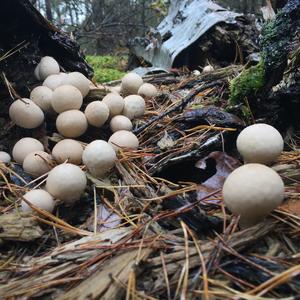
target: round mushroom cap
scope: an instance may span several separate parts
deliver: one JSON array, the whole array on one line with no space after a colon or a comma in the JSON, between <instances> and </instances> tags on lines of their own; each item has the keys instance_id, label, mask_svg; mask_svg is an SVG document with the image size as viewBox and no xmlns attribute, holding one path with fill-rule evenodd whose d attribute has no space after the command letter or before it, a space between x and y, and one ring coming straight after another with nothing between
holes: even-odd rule
<instances>
[{"instance_id":1,"label":"round mushroom cap","mask_svg":"<svg viewBox=\"0 0 300 300\"><path fill-rule=\"evenodd\" d=\"M64 136L70 138L75 138L81 136L86 131L88 127L88 123L86 117L84 113L78 110L68 110L70 111L61 112L63 113L59 114L56 120L56 127L59 133Z\"/></svg>"},{"instance_id":2,"label":"round mushroom cap","mask_svg":"<svg viewBox=\"0 0 300 300\"><path fill-rule=\"evenodd\" d=\"M36 151L29 153L25 158L23 162L23 168L25 172L29 174L33 177L36 178L41 176L45 174L51 170L51 166L50 164L52 160L52 159L51 155L43 151Z\"/></svg>"},{"instance_id":3,"label":"round mushroom cap","mask_svg":"<svg viewBox=\"0 0 300 300\"><path fill-rule=\"evenodd\" d=\"M272 169L264 165L252 163L240 167L233 171L227 178L223 187L223 193L224 203L231 212L237 215L241 215L241 224L246 227L251 226L261 221L261 220L281 203L284 197L284 185L279 175Z\"/></svg>"},{"instance_id":4,"label":"round mushroom cap","mask_svg":"<svg viewBox=\"0 0 300 300\"><path fill-rule=\"evenodd\" d=\"M26 137L21 139L15 144L13 148L12 153L13 158L17 163L22 164L26 156L32 152L37 151L44 151L44 147L42 143L36 139L30 137Z\"/></svg>"},{"instance_id":5,"label":"round mushroom cap","mask_svg":"<svg viewBox=\"0 0 300 300\"><path fill-rule=\"evenodd\" d=\"M134 73L128 73L122 78L121 83L121 91L126 95L130 95L137 94L140 87L143 83L143 79L138 74Z\"/></svg>"},{"instance_id":6,"label":"round mushroom cap","mask_svg":"<svg viewBox=\"0 0 300 300\"><path fill-rule=\"evenodd\" d=\"M80 199L80 197L83 193L86 187L87 181L85 173L77 166L73 164L68 163L62 164L57 166L50 171L46 181L46 189L54 198L59 199L67 203L72 203Z\"/></svg>"},{"instance_id":7,"label":"round mushroom cap","mask_svg":"<svg viewBox=\"0 0 300 300\"><path fill-rule=\"evenodd\" d=\"M102 102L106 104L108 107L110 112L110 116L113 117L113 116L121 114L123 110L125 103L123 97L116 93L109 93L103 98Z\"/></svg>"},{"instance_id":8,"label":"round mushroom cap","mask_svg":"<svg viewBox=\"0 0 300 300\"><path fill-rule=\"evenodd\" d=\"M256 124L246 127L239 135L236 142L238 151L242 156L246 163L256 163L269 164L277 159L283 150L284 142L279 132L273 127L267 124L260 123L262 124Z\"/></svg>"},{"instance_id":9,"label":"round mushroom cap","mask_svg":"<svg viewBox=\"0 0 300 300\"><path fill-rule=\"evenodd\" d=\"M5 163L9 163L11 162L11 158L10 154L4 151L0 151L0 162Z\"/></svg>"},{"instance_id":10,"label":"round mushroom cap","mask_svg":"<svg viewBox=\"0 0 300 300\"><path fill-rule=\"evenodd\" d=\"M131 95L124 98L125 103L123 111L123 115L124 115L130 119L132 119L140 117L144 115L145 111L145 102L143 98L141 96L137 95Z\"/></svg>"},{"instance_id":11,"label":"round mushroom cap","mask_svg":"<svg viewBox=\"0 0 300 300\"><path fill-rule=\"evenodd\" d=\"M75 87L71 85L63 85L56 88L53 93L51 104L53 109L58 113L60 113L69 110L75 110L80 109L81 106L83 102L83 98L81 92Z\"/></svg>"},{"instance_id":12,"label":"round mushroom cap","mask_svg":"<svg viewBox=\"0 0 300 300\"><path fill-rule=\"evenodd\" d=\"M214 67L210 65L208 65L204 67L202 72L205 73L209 73L214 71Z\"/></svg>"},{"instance_id":13,"label":"round mushroom cap","mask_svg":"<svg viewBox=\"0 0 300 300\"><path fill-rule=\"evenodd\" d=\"M34 74L35 78L40 81L41 79L40 75L39 74L40 69L38 68L40 68L40 64L39 64L35 67Z\"/></svg>"},{"instance_id":14,"label":"round mushroom cap","mask_svg":"<svg viewBox=\"0 0 300 300\"><path fill-rule=\"evenodd\" d=\"M91 174L97 177L101 177L104 175L114 166L117 159L115 152L112 146L105 141L101 140L96 140L88 144L83 153L82 159L84 164L85 164Z\"/></svg>"},{"instance_id":15,"label":"round mushroom cap","mask_svg":"<svg viewBox=\"0 0 300 300\"><path fill-rule=\"evenodd\" d=\"M40 76L41 80L45 80L49 75L58 74L59 74L60 70L59 64L57 62L54 58L49 56L46 56L42 58L39 65L39 78Z\"/></svg>"},{"instance_id":16,"label":"round mushroom cap","mask_svg":"<svg viewBox=\"0 0 300 300\"><path fill-rule=\"evenodd\" d=\"M106 104L100 101L94 101L90 103L86 106L85 112L84 112L88 122L91 125L99 128L108 120L109 114L109 109Z\"/></svg>"},{"instance_id":17,"label":"round mushroom cap","mask_svg":"<svg viewBox=\"0 0 300 300\"><path fill-rule=\"evenodd\" d=\"M63 73L58 73L60 74L54 74L49 76L44 80L43 85L49 88L53 91L58 87L66 83L63 82L65 82L67 74Z\"/></svg>"},{"instance_id":18,"label":"round mushroom cap","mask_svg":"<svg viewBox=\"0 0 300 300\"><path fill-rule=\"evenodd\" d=\"M83 149L82 145L77 141L72 139L64 139L56 144L52 150L52 155L56 161L56 162L60 164L66 162L64 161L68 160L68 162L76 165L80 165L82 161L82 157Z\"/></svg>"},{"instance_id":19,"label":"round mushroom cap","mask_svg":"<svg viewBox=\"0 0 300 300\"><path fill-rule=\"evenodd\" d=\"M157 96L158 92L156 88L153 84L148 83L145 83L139 88L138 93L139 95L146 98L151 98Z\"/></svg>"},{"instance_id":20,"label":"round mushroom cap","mask_svg":"<svg viewBox=\"0 0 300 300\"><path fill-rule=\"evenodd\" d=\"M109 139L108 143L110 143L115 150L116 151L117 151L121 148L137 149L139 145L139 143L138 139L132 132L124 130L120 130L114 133L113 134Z\"/></svg>"},{"instance_id":21,"label":"round mushroom cap","mask_svg":"<svg viewBox=\"0 0 300 300\"><path fill-rule=\"evenodd\" d=\"M41 125L44 120L44 114L40 107L35 104L32 100L25 98L21 99L23 100L18 99L12 103L9 109L9 115L11 119L17 126L29 129L32 129L37 127Z\"/></svg>"},{"instance_id":22,"label":"round mushroom cap","mask_svg":"<svg viewBox=\"0 0 300 300\"><path fill-rule=\"evenodd\" d=\"M83 98L89 93L90 87L90 82L82 73L78 72L73 72L66 75L68 76L65 79L65 84L72 85L78 89L79 89L82 94Z\"/></svg>"},{"instance_id":23,"label":"round mushroom cap","mask_svg":"<svg viewBox=\"0 0 300 300\"><path fill-rule=\"evenodd\" d=\"M33 102L41 108L44 112L48 112L52 110L51 104L52 96L53 93L51 89L46 86L38 86L31 91L30 98Z\"/></svg>"},{"instance_id":24,"label":"round mushroom cap","mask_svg":"<svg viewBox=\"0 0 300 300\"><path fill-rule=\"evenodd\" d=\"M51 213L53 212L55 205L55 203L53 197L46 191L42 189L35 189L37 190L32 190L26 193L23 197L24 198L32 204L37 207ZM33 210L23 199L21 203L21 208L23 212L33 212Z\"/></svg>"},{"instance_id":25,"label":"round mushroom cap","mask_svg":"<svg viewBox=\"0 0 300 300\"><path fill-rule=\"evenodd\" d=\"M110 122L110 128L112 132L114 132L122 130L131 131L133 127L132 123L130 119L122 115L117 115L112 118Z\"/></svg>"},{"instance_id":26,"label":"round mushroom cap","mask_svg":"<svg viewBox=\"0 0 300 300\"><path fill-rule=\"evenodd\" d=\"M117 85L119 86L108 87L108 89L111 93L115 93L120 94L121 92L121 85Z\"/></svg>"}]
</instances>

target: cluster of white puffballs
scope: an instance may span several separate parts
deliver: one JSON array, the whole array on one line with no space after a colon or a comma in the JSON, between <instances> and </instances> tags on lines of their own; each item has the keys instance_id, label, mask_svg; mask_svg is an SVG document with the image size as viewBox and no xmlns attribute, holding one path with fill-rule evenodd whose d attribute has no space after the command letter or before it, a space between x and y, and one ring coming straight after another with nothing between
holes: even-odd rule
<instances>
[{"instance_id":1,"label":"cluster of white puffballs","mask_svg":"<svg viewBox=\"0 0 300 300\"><path fill-rule=\"evenodd\" d=\"M284 184L280 176L271 168L267 166L275 161L282 152L284 144L282 137L278 131L270 125L261 123L246 127L239 135L237 139L237 148L244 160L245 164L232 172L227 178L223 187L223 194L224 202L228 209L233 213L240 216L240 225L243 227L248 227L256 224L263 220L270 212L280 205L284 198Z\"/></svg>"},{"instance_id":2,"label":"cluster of white puffballs","mask_svg":"<svg viewBox=\"0 0 300 300\"><path fill-rule=\"evenodd\" d=\"M42 58L34 72L36 79L43 81L42 85L33 89L30 95L30 99L21 99L13 102L9 110L10 117L18 126L29 129L36 128L42 124L45 117L44 113L57 114L56 123L57 131L65 138L55 145L51 154L46 152L41 142L31 137L24 137L16 143L12 152L13 159L23 166L24 171L36 178L47 174L45 189L33 190L25 194L21 206L23 211L32 211L32 209L24 199L36 206L50 212L54 209L54 199L58 199L63 202L71 204L78 200L85 190L87 182L86 175L79 166L83 163L92 175L98 177L104 177L114 166L117 159L117 153L120 148L138 149L139 143L138 138L131 132L133 127L132 120L143 116L145 112L145 99L157 96L157 89L151 84L145 83L139 75L132 73L125 75L122 80L121 93L125 98L118 93L114 92L108 94L100 101L93 101L86 106L84 112L80 111L85 96L89 93L91 82L82 74L78 72L66 73L61 73L59 65L54 58L46 56ZM103 126L106 122L110 122L110 128L113 133L107 142L103 140L94 140L84 148L80 142L73 139L84 134L89 125L99 128ZM10 162L9 154L0 152L0 161Z\"/></svg>"}]
</instances>

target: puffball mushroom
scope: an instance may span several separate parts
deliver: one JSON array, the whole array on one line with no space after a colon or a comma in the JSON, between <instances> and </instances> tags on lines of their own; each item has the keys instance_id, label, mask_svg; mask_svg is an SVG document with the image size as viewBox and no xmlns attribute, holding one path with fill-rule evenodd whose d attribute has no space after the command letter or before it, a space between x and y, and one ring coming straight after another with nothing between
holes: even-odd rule
<instances>
[{"instance_id":1,"label":"puffball mushroom","mask_svg":"<svg viewBox=\"0 0 300 300\"><path fill-rule=\"evenodd\" d=\"M60 70L59 64L57 62L54 58L49 56L46 56L42 58L39 65L39 78L40 76L41 80L45 80L49 75L58 74L59 74Z\"/></svg>"},{"instance_id":2,"label":"puffball mushroom","mask_svg":"<svg viewBox=\"0 0 300 300\"><path fill-rule=\"evenodd\" d=\"M71 85L63 85L56 88L53 93L51 104L53 109L58 113L59 113L70 110L79 110L83 102L83 98L81 92L75 87Z\"/></svg>"},{"instance_id":3,"label":"puffball mushroom","mask_svg":"<svg viewBox=\"0 0 300 300\"><path fill-rule=\"evenodd\" d=\"M75 138L80 136L86 131L88 127L88 123L86 117L84 113L78 110L68 110L70 111L61 112L63 113L59 114L56 120L56 127L59 133L64 136L70 138Z\"/></svg>"},{"instance_id":4,"label":"puffball mushroom","mask_svg":"<svg viewBox=\"0 0 300 300\"><path fill-rule=\"evenodd\" d=\"M24 128L31 129L35 128L41 125L44 120L44 114L40 107L35 104L32 100L26 98L22 98L22 100L18 99L12 103L9 109L9 115L12 121L17 125Z\"/></svg>"},{"instance_id":5,"label":"puffball mushroom","mask_svg":"<svg viewBox=\"0 0 300 300\"><path fill-rule=\"evenodd\" d=\"M50 165L52 158L49 154L43 151L35 151L30 153L25 157L25 158L23 162L23 168L25 172L29 174L33 177L35 178L39 177L48 172L52 169Z\"/></svg>"},{"instance_id":6,"label":"puffball mushroom","mask_svg":"<svg viewBox=\"0 0 300 300\"><path fill-rule=\"evenodd\" d=\"M137 94L138 91L140 87L143 83L143 79L138 74L134 73L128 73L122 78L121 83L121 90L124 94L129 95Z\"/></svg>"},{"instance_id":7,"label":"puffball mushroom","mask_svg":"<svg viewBox=\"0 0 300 300\"><path fill-rule=\"evenodd\" d=\"M26 137L21 139L15 144L13 148L12 153L13 158L17 163L22 164L26 156L32 152L37 151L44 151L44 147L42 143L36 139L30 137Z\"/></svg>"},{"instance_id":8,"label":"puffball mushroom","mask_svg":"<svg viewBox=\"0 0 300 300\"><path fill-rule=\"evenodd\" d=\"M77 165L80 165L82 161L83 148L81 144L77 141L72 139L65 139L61 141L60 141L56 144L52 150L52 155L54 159L55 159L57 163L64 163L67 159L69 164L70 163Z\"/></svg>"},{"instance_id":9,"label":"puffball mushroom","mask_svg":"<svg viewBox=\"0 0 300 300\"><path fill-rule=\"evenodd\" d=\"M121 114L123 110L125 103L123 97L116 93L108 93L102 100L102 102L106 104L108 107L110 112L110 116L113 117L113 116Z\"/></svg>"},{"instance_id":10,"label":"puffball mushroom","mask_svg":"<svg viewBox=\"0 0 300 300\"><path fill-rule=\"evenodd\" d=\"M42 189L35 189L37 190L32 190L26 193L23 197L24 198L32 204L37 207L51 213L53 212L55 205L55 203L53 197L46 191ZM21 203L21 208L23 212L33 212L33 210L23 199Z\"/></svg>"},{"instance_id":11,"label":"puffball mushroom","mask_svg":"<svg viewBox=\"0 0 300 300\"><path fill-rule=\"evenodd\" d=\"M51 89L45 86L38 86L31 91L30 98L33 102L41 108L44 112L48 112L52 110L51 104L52 96L53 93Z\"/></svg>"},{"instance_id":12,"label":"puffball mushroom","mask_svg":"<svg viewBox=\"0 0 300 300\"><path fill-rule=\"evenodd\" d=\"M78 89L79 89L82 94L83 98L89 93L90 87L90 82L82 73L76 72L72 72L66 75L68 76L65 79L65 84L72 85Z\"/></svg>"},{"instance_id":13,"label":"puffball mushroom","mask_svg":"<svg viewBox=\"0 0 300 300\"><path fill-rule=\"evenodd\" d=\"M87 181L85 173L77 166L73 164L68 163L62 164L57 166L50 171L47 178L46 183L46 188L49 193L55 198L67 203L71 204L80 199L80 197L83 193L86 187Z\"/></svg>"},{"instance_id":14,"label":"puffball mushroom","mask_svg":"<svg viewBox=\"0 0 300 300\"><path fill-rule=\"evenodd\" d=\"M227 178L223 187L223 194L224 202L228 209L233 213L240 216L240 222L243 228L254 225L259 222L282 202L284 195L284 185L279 175L273 169L261 164L251 163L240 167L233 171Z\"/></svg>"},{"instance_id":15,"label":"puffball mushroom","mask_svg":"<svg viewBox=\"0 0 300 300\"><path fill-rule=\"evenodd\" d=\"M146 98L151 98L157 96L158 92L155 86L149 83L145 83L139 88L138 93L139 95Z\"/></svg>"},{"instance_id":16,"label":"puffball mushroom","mask_svg":"<svg viewBox=\"0 0 300 300\"><path fill-rule=\"evenodd\" d=\"M131 95L124 98L125 106L124 104L123 115L124 115L130 119L132 119L143 116L145 112L145 102L143 98L141 96L137 95Z\"/></svg>"},{"instance_id":17,"label":"puffball mushroom","mask_svg":"<svg viewBox=\"0 0 300 300\"><path fill-rule=\"evenodd\" d=\"M131 120L128 118L122 115L117 115L112 118L110 122L110 128L112 132L114 132L122 130L131 131L133 126Z\"/></svg>"},{"instance_id":18,"label":"puffball mushroom","mask_svg":"<svg viewBox=\"0 0 300 300\"><path fill-rule=\"evenodd\" d=\"M66 79L67 74L63 73L58 73L60 74L54 74L49 76L44 80L43 85L43 86L47 86L49 88L53 91L58 87L64 84Z\"/></svg>"},{"instance_id":19,"label":"puffball mushroom","mask_svg":"<svg viewBox=\"0 0 300 300\"><path fill-rule=\"evenodd\" d=\"M100 101L94 101L90 103L86 106L85 112L84 112L88 122L91 125L100 128L107 120L109 116L109 110L108 106L104 103Z\"/></svg>"},{"instance_id":20,"label":"puffball mushroom","mask_svg":"<svg viewBox=\"0 0 300 300\"><path fill-rule=\"evenodd\" d=\"M108 141L117 152L120 148L138 149L139 143L138 139L132 132L124 130L120 130L118 131L117 131L110 137Z\"/></svg>"},{"instance_id":21,"label":"puffball mushroom","mask_svg":"<svg viewBox=\"0 0 300 300\"><path fill-rule=\"evenodd\" d=\"M204 73L209 73L214 71L214 67L210 65L208 65L204 67L202 71Z\"/></svg>"},{"instance_id":22,"label":"puffball mushroom","mask_svg":"<svg viewBox=\"0 0 300 300\"><path fill-rule=\"evenodd\" d=\"M84 149L82 158L83 162L86 166L91 174L97 177L101 177L104 175L114 166L117 159L115 152L113 148L110 144L105 141L101 140L95 140L86 146L85 151Z\"/></svg>"},{"instance_id":23,"label":"puffball mushroom","mask_svg":"<svg viewBox=\"0 0 300 300\"><path fill-rule=\"evenodd\" d=\"M267 124L259 123L261 124L256 124L246 127L239 135L236 142L238 151L242 156L246 163L257 163L268 164L274 161L281 153L283 149L284 143L282 137L278 131L273 127Z\"/></svg>"},{"instance_id":24,"label":"puffball mushroom","mask_svg":"<svg viewBox=\"0 0 300 300\"><path fill-rule=\"evenodd\" d=\"M40 75L39 74L40 69L38 68L40 68L40 64L38 64L35 69L34 71L34 75L36 79L40 81L41 79Z\"/></svg>"},{"instance_id":25,"label":"puffball mushroom","mask_svg":"<svg viewBox=\"0 0 300 300\"><path fill-rule=\"evenodd\" d=\"M5 163L9 163L11 162L11 158L10 154L4 151L0 151L0 162Z\"/></svg>"}]
</instances>

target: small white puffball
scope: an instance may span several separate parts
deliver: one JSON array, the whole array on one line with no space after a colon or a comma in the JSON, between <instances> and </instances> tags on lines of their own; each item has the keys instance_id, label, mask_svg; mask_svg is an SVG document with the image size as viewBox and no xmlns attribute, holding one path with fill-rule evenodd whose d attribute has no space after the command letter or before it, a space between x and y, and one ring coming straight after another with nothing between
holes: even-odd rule
<instances>
[{"instance_id":1,"label":"small white puffball","mask_svg":"<svg viewBox=\"0 0 300 300\"><path fill-rule=\"evenodd\" d=\"M83 149L82 145L77 141L72 139L65 139L61 141L60 141L56 144L52 150L52 155L56 162L60 164L68 160L68 163L71 163L76 165L80 165L82 161L82 157Z\"/></svg>"},{"instance_id":2,"label":"small white puffball","mask_svg":"<svg viewBox=\"0 0 300 300\"><path fill-rule=\"evenodd\" d=\"M21 139L15 144L13 148L12 153L13 158L17 163L22 164L26 156L30 153L36 151L44 151L44 147L42 143L36 139L30 137L26 137Z\"/></svg>"},{"instance_id":3,"label":"small white puffball","mask_svg":"<svg viewBox=\"0 0 300 300\"><path fill-rule=\"evenodd\" d=\"M208 65L204 67L202 71L204 73L209 73L214 71L214 67L210 65Z\"/></svg>"},{"instance_id":4,"label":"small white puffball","mask_svg":"<svg viewBox=\"0 0 300 300\"><path fill-rule=\"evenodd\" d=\"M29 153L25 158L23 162L23 168L25 172L29 174L33 177L36 178L50 171L51 169L50 162L51 164L52 156L47 153L43 151L36 151Z\"/></svg>"},{"instance_id":5,"label":"small white puffball","mask_svg":"<svg viewBox=\"0 0 300 300\"><path fill-rule=\"evenodd\" d=\"M86 106L85 112L84 112L88 122L91 125L99 128L108 120L109 114L109 110L108 106L104 103L100 101L94 101L90 103Z\"/></svg>"},{"instance_id":6,"label":"small white puffball","mask_svg":"<svg viewBox=\"0 0 300 300\"><path fill-rule=\"evenodd\" d=\"M117 115L112 118L110 122L110 128L112 132L115 132L121 130L131 131L133 126L131 120L128 118L122 115Z\"/></svg>"},{"instance_id":7,"label":"small white puffball","mask_svg":"<svg viewBox=\"0 0 300 300\"><path fill-rule=\"evenodd\" d=\"M49 88L53 91L58 87L64 84L67 74L63 73L58 73L60 74L54 74L49 76L44 80L43 85Z\"/></svg>"},{"instance_id":8,"label":"small white puffball","mask_svg":"<svg viewBox=\"0 0 300 300\"><path fill-rule=\"evenodd\" d=\"M84 113L78 110L68 110L70 111L61 112L63 113L59 114L56 120L56 127L59 133L64 136L70 138L75 138L80 136L86 131L88 127L88 123L86 117Z\"/></svg>"},{"instance_id":9,"label":"small white puffball","mask_svg":"<svg viewBox=\"0 0 300 300\"><path fill-rule=\"evenodd\" d=\"M35 78L40 81L41 79L40 75L39 74L40 69L38 68L40 68L40 64L39 64L35 67L34 74Z\"/></svg>"},{"instance_id":10,"label":"small white puffball","mask_svg":"<svg viewBox=\"0 0 300 300\"><path fill-rule=\"evenodd\" d=\"M37 207L51 213L53 212L55 205L55 203L53 197L46 191L42 189L35 189L37 190L32 190L26 193L23 197L24 198L32 204ZM23 212L32 212L34 211L23 199L21 203L21 208Z\"/></svg>"},{"instance_id":11,"label":"small white puffball","mask_svg":"<svg viewBox=\"0 0 300 300\"><path fill-rule=\"evenodd\" d=\"M0 151L0 162L5 163L9 163L11 162L11 158L10 154L4 151Z\"/></svg>"},{"instance_id":12,"label":"small white puffball","mask_svg":"<svg viewBox=\"0 0 300 300\"><path fill-rule=\"evenodd\" d=\"M60 70L59 64L57 62L54 58L49 56L46 56L42 58L39 65L39 78L40 76L41 80L45 80L49 75L58 74L59 74Z\"/></svg>"},{"instance_id":13,"label":"small white puffball","mask_svg":"<svg viewBox=\"0 0 300 300\"><path fill-rule=\"evenodd\" d=\"M238 151L242 156L246 163L257 163L268 164L276 160L283 150L284 142L279 132L273 127L267 124L260 123L262 124L256 124L246 127L239 135L236 142Z\"/></svg>"},{"instance_id":14,"label":"small white puffball","mask_svg":"<svg viewBox=\"0 0 300 300\"><path fill-rule=\"evenodd\" d=\"M108 93L102 100L102 102L106 104L108 107L110 112L110 116L113 117L113 116L121 114L123 110L125 103L123 97L116 93Z\"/></svg>"},{"instance_id":15,"label":"small white puffball","mask_svg":"<svg viewBox=\"0 0 300 300\"><path fill-rule=\"evenodd\" d=\"M124 94L129 95L137 94L140 87L143 83L143 79L138 74L134 73L128 73L122 78L121 83L121 90Z\"/></svg>"},{"instance_id":16,"label":"small white puffball","mask_svg":"<svg viewBox=\"0 0 300 300\"><path fill-rule=\"evenodd\" d=\"M273 169L261 164L251 163L240 167L233 171L227 178L223 187L223 192L224 202L228 209L233 213L241 216L240 221L242 226L246 227L251 226L261 221L261 220L281 203L284 197L284 185L279 175Z\"/></svg>"},{"instance_id":17,"label":"small white puffball","mask_svg":"<svg viewBox=\"0 0 300 300\"><path fill-rule=\"evenodd\" d=\"M157 89L156 88L153 84L147 83L145 83L139 88L138 93L139 95L145 98L149 98L156 97L158 93Z\"/></svg>"},{"instance_id":18,"label":"small white puffball","mask_svg":"<svg viewBox=\"0 0 300 300\"><path fill-rule=\"evenodd\" d=\"M53 94L51 104L53 109L58 113L60 113L69 110L79 110L83 102L83 98L81 92L75 87L71 85L64 85L57 87L53 92Z\"/></svg>"},{"instance_id":19,"label":"small white puffball","mask_svg":"<svg viewBox=\"0 0 300 300\"><path fill-rule=\"evenodd\" d=\"M114 151L118 151L119 148L126 148L133 149L137 149L139 145L139 143L138 139L132 132L124 130L120 130L112 134L108 141L113 147L116 150Z\"/></svg>"},{"instance_id":20,"label":"small white puffball","mask_svg":"<svg viewBox=\"0 0 300 300\"><path fill-rule=\"evenodd\" d=\"M83 98L89 93L90 87L90 82L82 73L78 72L73 72L66 75L68 76L64 79L65 84L72 85L78 89L79 89L82 94Z\"/></svg>"},{"instance_id":21,"label":"small white puffball","mask_svg":"<svg viewBox=\"0 0 300 300\"><path fill-rule=\"evenodd\" d=\"M124 104L123 115L124 115L130 119L132 119L140 117L144 115L145 111L145 102L143 98L141 96L137 95L131 95L124 98L125 106Z\"/></svg>"},{"instance_id":22,"label":"small white puffball","mask_svg":"<svg viewBox=\"0 0 300 300\"><path fill-rule=\"evenodd\" d=\"M52 96L53 93L51 89L45 86L38 86L31 91L30 98L33 102L41 108L44 112L48 112L52 110L51 104Z\"/></svg>"},{"instance_id":23,"label":"small white puffball","mask_svg":"<svg viewBox=\"0 0 300 300\"><path fill-rule=\"evenodd\" d=\"M73 203L78 200L79 200L86 187L87 181L85 173L77 166L73 164L68 163L62 164L57 166L50 171L46 181L46 188L49 193L55 198L67 203Z\"/></svg>"},{"instance_id":24,"label":"small white puffball","mask_svg":"<svg viewBox=\"0 0 300 300\"><path fill-rule=\"evenodd\" d=\"M113 148L110 144L105 141L101 140L95 140L86 146L85 151L84 149L82 158L83 162L86 166L91 174L97 177L102 177L114 166L117 159L115 152Z\"/></svg>"},{"instance_id":25,"label":"small white puffball","mask_svg":"<svg viewBox=\"0 0 300 300\"><path fill-rule=\"evenodd\" d=\"M111 87L108 87L108 89L111 93L115 93L120 94L121 92L121 85L117 86Z\"/></svg>"},{"instance_id":26,"label":"small white puffball","mask_svg":"<svg viewBox=\"0 0 300 300\"><path fill-rule=\"evenodd\" d=\"M9 109L9 115L11 119L17 126L29 129L32 129L37 127L41 125L44 120L44 114L40 107L35 104L32 100L26 98L22 98L22 100L18 99L12 103Z\"/></svg>"}]
</instances>

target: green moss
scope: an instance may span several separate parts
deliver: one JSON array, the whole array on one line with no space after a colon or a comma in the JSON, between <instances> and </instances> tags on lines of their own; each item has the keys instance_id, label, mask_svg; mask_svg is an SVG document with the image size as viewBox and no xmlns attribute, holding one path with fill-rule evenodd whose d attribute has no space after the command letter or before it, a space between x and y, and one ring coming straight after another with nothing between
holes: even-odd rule
<instances>
[{"instance_id":1,"label":"green moss","mask_svg":"<svg viewBox=\"0 0 300 300\"><path fill-rule=\"evenodd\" d=\"M264 86L265 78L265 72L264 63L262 59L257 65L244 70L240 75L233 79L230 83L230 92L229 105L235 105L240 103L244 103L244 98L253 96Z\"/></svg>"},{"instance_id":2,"label":"green moss","mask_svg":"<svg viewBox=\"0 0 300 300\"><path fill-rule=\"evenodd\" d=\"M93 67L94 71L94 78L97 82L101 83L110 81L117 80L123 77L125 73L123 70L125 65L126 65L126 58L124 57L106 56L87 56L86 58L88 63Z\"/></svg>"}]
</instances>

